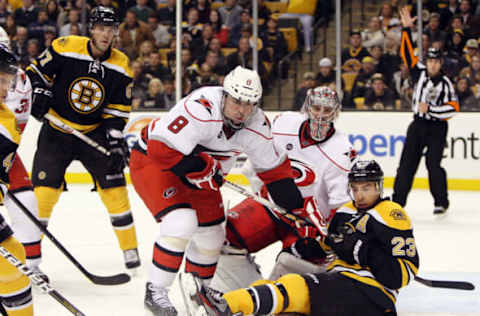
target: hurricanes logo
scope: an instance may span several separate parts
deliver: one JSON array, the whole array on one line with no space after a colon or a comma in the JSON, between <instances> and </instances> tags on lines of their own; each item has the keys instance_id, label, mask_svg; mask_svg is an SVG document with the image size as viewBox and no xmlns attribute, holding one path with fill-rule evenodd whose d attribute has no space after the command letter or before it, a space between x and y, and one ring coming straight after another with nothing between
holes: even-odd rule
<instances>
[{"instance_id":1,"label":"hurricanes logo","mask_svg":"<svg viewBox=\"0 0 480 316\"><path fill-rule=\"evenodd\" d=\"M75 111L84 114L90 113L98 109L98 107L102 104L105 97L105 90L99 81L89 77L80 77L73 81L70 86L68 91L69 101L70 104Z\"/></svg>"}]
</instances>

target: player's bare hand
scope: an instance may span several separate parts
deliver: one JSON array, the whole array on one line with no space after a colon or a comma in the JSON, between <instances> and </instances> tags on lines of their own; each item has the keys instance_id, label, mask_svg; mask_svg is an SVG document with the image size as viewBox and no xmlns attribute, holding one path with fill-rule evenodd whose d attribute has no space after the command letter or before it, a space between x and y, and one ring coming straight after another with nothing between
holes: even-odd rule
<instances>
[{"instance_id":1,"label":"player's bare hand","mask_svg":"<svg viewBox=\"0 0 480 316\"><path fill-rule=\"evenodd\" d=\"M419 105L418 111L421 113L427 113L428 111L429 104L428 106L428 104L424 102L420 102Z\"/></svg>"},{"instance_id":2,"label":"player's bare hand","mask_svg":"<svg viewBox=\"0 0 480 316\"><path fill-rule=\"evenodd\" d=\"M415 20L416 22L417 17L413 17L412 19L409 9L405 6L400 9L400 14L401 22L403 27L413 27L414 25Z\"/></svg>"}]
</instances>

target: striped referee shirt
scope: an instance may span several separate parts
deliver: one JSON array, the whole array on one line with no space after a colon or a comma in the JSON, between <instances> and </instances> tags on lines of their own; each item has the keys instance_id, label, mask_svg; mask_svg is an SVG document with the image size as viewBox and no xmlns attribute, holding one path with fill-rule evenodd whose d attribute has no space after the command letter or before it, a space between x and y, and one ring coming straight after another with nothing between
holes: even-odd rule
<instances>
[{"instance_id":1,"label":"striped referee shirt","mask_svg":"<svg viewBox=\"0 0 480 316\"><path fill-rule=\"evenodd\" d=\"M447 120L454 116L459 110L459 103L453 86L449 78L444 75L440 75L433 77L429 76L425 65L419 62L418 57L414 55L410 28L404 28L402 34L400 52L401 57L404 63L410 70L411 77L414 84L414 90L412 98L412 109L417 116L430 120ZM418 113L418 106L420 102L426 102L429 106L427 113Z\"/></svg>"}]
</instances>

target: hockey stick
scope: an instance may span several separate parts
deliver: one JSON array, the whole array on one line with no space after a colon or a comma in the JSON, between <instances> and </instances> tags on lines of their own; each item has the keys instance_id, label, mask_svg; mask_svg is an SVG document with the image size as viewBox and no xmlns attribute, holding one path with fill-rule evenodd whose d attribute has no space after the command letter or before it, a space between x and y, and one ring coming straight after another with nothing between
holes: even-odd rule
<instances>
[{"instance_id":1,"label":"hockey stick","mask_svg":"<svg viewBox=\"0 0 480 316\"><path fill-rule=\"evenodd\" d=\"M426 279L416 276L415 276L414 280L424 285L429 287L440 288L459 289L460 290L473 290L476 288L475 287L472 283L468 282L460 281L454 281L432 280Z\"/></svg>"},{"instance_id":2,"label":"hockey stick","mask_svg":"<svg viewBox=\"0 0 480 316\"><path fill-rule=\"evenodd\" d=\"M307 218L304 218L293 213L292 213L285 209L266 199L262 197L252 193L246 189L238 185L227 180L225 180L224 185L233 190L245 196L254 200L268 208L273 210L288 219L292 221L300 220L306 223L311 226L313 226L322 231L325 229L318 227Z\"/></svg>"},{"instance_id":3,"label":"hockey stick","mask_svg":"<svg viewBox=\"0 0 480 316\"><path fill-rule=\"evenodd\" d=\"M50 295L67 309L74 315L79 316L86 316L78 309L57 291L48 283L43 280L39 275L34 272L13 255L4 247L0 246L0 254L9 262L25 275L30 278L31 281L45 293Z\"/></svg>"},{"instance_id":4,"label":"hockey stick","mask_svg":"<svg viewBox=\"0 0 480 316\"><path fill-rule=\"evenodd\" d=\"M102 153L108 156L112 155L111 154L107 149L99 144L95 141L90 138L77 130L64 123L60 120L54 116L48 113L44 115L45 120L46 119L58 127L71 134L77 137Z\"/></svg>"},{"instance_id":5,"label":"hockey stick","mask_svg":"<svg viewBox=\"0 0 480 316\"><path fill-rule=\"evenodd\" d=\"M116 285L126 283L130 281L130 277L127 273L122 273L110 276L101 276L95 275L86 270L70 253L40 222L23 204L23 203L16 198L11 192L7 192L8 197L13 200L13 201L23 212L52 242L84 275L91 281L95 284L104 285Z\"/></svg>"}]
</instances>

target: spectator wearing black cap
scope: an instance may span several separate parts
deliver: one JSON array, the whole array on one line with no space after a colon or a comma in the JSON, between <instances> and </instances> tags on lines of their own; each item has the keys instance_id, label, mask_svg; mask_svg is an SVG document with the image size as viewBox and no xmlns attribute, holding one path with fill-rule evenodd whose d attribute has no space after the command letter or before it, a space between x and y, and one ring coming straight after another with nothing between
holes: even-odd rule
<instances>
[{"instance_id":1,"label":"spectator wearing black cap","mask_svg":"<svg viewBox=\"0 0 480 316\"><path fill-rule=\"evenodd\" d=\"M459 110L459 103L452 82L442 72L443 61L441 53L435 48L429 48L426 57L426 67L419 62L413 51L413 46L410 33L414 21L406 7L400 11L403 28L400 54L405 65L409 66L411 78L415 85L413 90L412 107L414 114L414 121L409 125L394 184L394 192L392 196L393 201L405 206L407 198L412 186L413 180L421 158L426 148L426 165L428 173L430 189L434 199L434 215L444 214L449 206L449 202L447 190L447 178L446 171L441 166L448 128L447 120L453 117Z\"/></svg>"},{"instance_id":2,"label":"spectator wearing black cap","mask_svg":"<svg viewBox=\"0 0 480 316\"><path fill-rule=\"evenodd\" d=\"M356 59L361 62L363 58L370 55L367 49L362 46L362 39L360 30L356 29L353 29L350 34L349 47L345 48L342 53L342 64L344 64L351 59Z\"/></svg>"},{"instance_id":3,"label":"spectator wearing black cap","mask_svg":"<svg viewBox=\"0 0 480 316\"><path fill-rule=\"evenodd\" d=\"M384 76L380 73L375 73L371 78L371 82L370 87L366 89L365 96L365 105L368 109L377 110L393 110L395 105L395 94L386 84Z\"/></svg>"}]
</instances>

